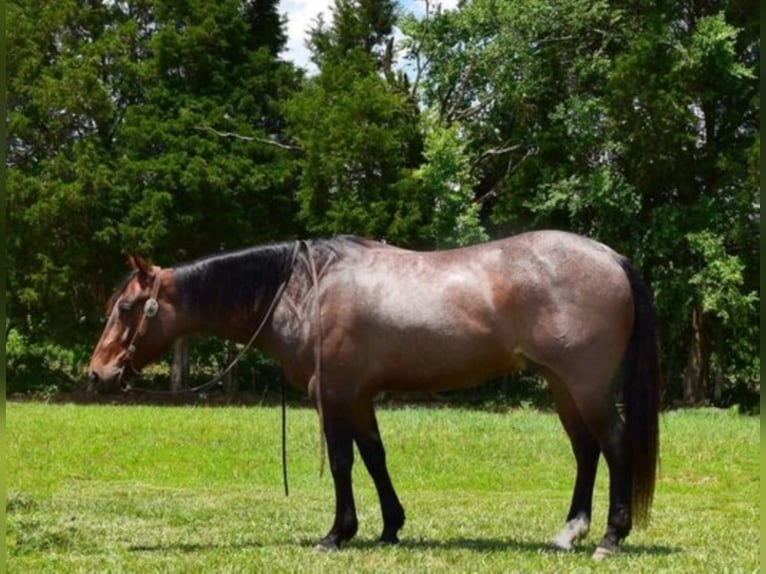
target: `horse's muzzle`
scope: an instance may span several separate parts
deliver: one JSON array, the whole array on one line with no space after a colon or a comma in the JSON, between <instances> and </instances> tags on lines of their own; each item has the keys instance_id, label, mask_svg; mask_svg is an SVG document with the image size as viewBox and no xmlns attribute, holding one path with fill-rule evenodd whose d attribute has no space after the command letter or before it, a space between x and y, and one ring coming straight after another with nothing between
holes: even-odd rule
<instances>
[{"instance_id":1,"label":"horse's muzzle","mask_svg":"<svg viewBox=\"0 0 766 574\"><path fill-rule=\"evenodd\" d=\"M102 393L107 394L114 393L121 390L125 390L127 385L122 368L110 369L106 372L102 370L91 369L88 374L87 392L91 393Z\"/></svg>"}]
</instances>

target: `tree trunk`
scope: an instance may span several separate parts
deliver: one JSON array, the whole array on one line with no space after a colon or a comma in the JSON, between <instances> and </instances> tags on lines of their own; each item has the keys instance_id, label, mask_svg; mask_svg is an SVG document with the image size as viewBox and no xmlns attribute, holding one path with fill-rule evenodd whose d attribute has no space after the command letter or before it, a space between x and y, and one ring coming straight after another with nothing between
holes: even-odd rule
<instances>
[{"instance_id":1,"label":"tree trunk","mask_svg":"<svg viewBox=\"0 0 766 574\"><path fill-rule=\"evenodd\" d=\"M171 374L171 391L178 392L188 387L189 363L188 341L186 337L181 337L174 343L174 350Z\"/></svg>"},{"instance_id":2,"label":"tree trunk","mask_svg":"<svg viewBox=\"0 0 766 574\"><path fill-rule=\"evenodd\" d=\"M238 365L235 365L224 377L222 382L223 384L225 394L229 395L233 395L237 392L238 388L237 374L238 370ZM226 366L230 365L238 355L238 351L236 346L234 343L228 342L226 346L227 351Z\"/></svg>"},{"instance_id":3,"label":"tree trunk","mask_svg":"<svg viewBox=\"0 0 766 574\"><path fill-rule=\"evenodd\" d=\"M716 359L714 368L712 397L714 404L719 405L723 394L724 382L724 371L723 367L724 363L723 351L723 331L721 325L717 324L714 338L715 340L715 349Z\"/></svg>"},{"instance_id":4,"label":"tree trunk","mask_svg":"<svg viewBox=\"0 0 766 574\"><path fill-rule=\"evenodd\" d=\"M704 401L708 388L710 353L708 336L704 329L703 310L698 306L694 306L692 313L692 333L686 367L683 380L683 399L686 404L699 404Z\"/></svg>"}]
</instances>

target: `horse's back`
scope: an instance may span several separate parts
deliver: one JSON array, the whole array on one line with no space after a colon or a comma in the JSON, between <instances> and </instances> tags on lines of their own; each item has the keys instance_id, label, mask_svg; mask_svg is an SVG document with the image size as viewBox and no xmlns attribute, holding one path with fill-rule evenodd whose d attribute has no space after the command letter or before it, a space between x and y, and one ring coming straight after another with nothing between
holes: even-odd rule
<instances>
[{"instance_id":1,"label":"horse's back","mask_svg":"<svg viewBox=\"0 0 766 574\"><path fill-rule=\"evenodd\" d=\"M429 252L410 251L370 242L340 261L326 278L324 310L328 340L342 355L335 363L350 373L372 379L382 388L460 388L531 364L550 365L557 363L576 369L582 356L601 351L621 355L631 326L630 288L613 250L587 238L563 232L539 231L463 248Z\"/></svg>"}]
</instances>

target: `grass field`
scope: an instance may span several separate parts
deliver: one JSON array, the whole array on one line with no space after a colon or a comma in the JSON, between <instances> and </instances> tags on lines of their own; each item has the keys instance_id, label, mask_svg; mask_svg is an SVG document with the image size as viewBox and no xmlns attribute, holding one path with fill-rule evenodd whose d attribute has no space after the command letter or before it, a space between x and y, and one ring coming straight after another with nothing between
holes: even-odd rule
<instances>
[{"instance_id":1,"label":"grass field","mask_svg":"<svg viewBox=\"0 0 766 574\"><path fill-rule=\"evenodd\" d=\"M547 544L566 518L575 467L567 441L555 414L523 410L502 414L458 410L406 409L381 411L379 418L392 476L408 516L399 547L378 548L375 543L382 524L374 488L358 456L354 474L360 529L357 538L338 554L314 553L313 544L330 526L334 504L329 473L319 476L319 447L316 413L301 408L288 411L290 497L282 493L280 457L280 411L276 408L186 408L86 406L7 403L7 572L272 572L276 571L379 572L550 572L595 571L638 572L752 572L760 570L760 421L728 411L699 410L667 413L661 418L662 465L650 527L630 534L620 555L598 565L589 558L604 529L607 500L606 467L600 466L594 505L594 522L590 537L571 553L548 552Z\"/></svg>"}]
</instances>

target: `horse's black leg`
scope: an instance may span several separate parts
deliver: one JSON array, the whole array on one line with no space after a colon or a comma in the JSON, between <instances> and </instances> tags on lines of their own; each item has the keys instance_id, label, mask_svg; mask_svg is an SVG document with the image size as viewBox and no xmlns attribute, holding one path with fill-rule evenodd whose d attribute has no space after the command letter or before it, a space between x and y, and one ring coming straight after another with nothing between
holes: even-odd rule
<instances>
[{"instance_id":1,"label":"horse's black leg","mask_svg":"<svg viewBox=\"0 0 766 574\"><path fill-rule=\"evenodd\" d=\"M591 521L593 493L600 450L598 442L586 426L569 393L558 380L550 381L551 389L559 416L570 440L577 466L576 479L570 506L565 525L553 541L553 547L568 551L574 542L585 537L589 531Z\"/></svg>"},{"instance_id":2,"label":"horse's black leg","mask_svg":"<svg viewBox=\"0 0 766 574\"><path fill-rule=\"evenodd\" d=\"M624 444L624 425L616 410L612 409L607 430L601 441L601 447L608 465L610 474L609 485L610 489L608 518L606 534L600 543L593 557L599 559L618 550L618 545L630 532L632 527L631 504L631 478L628 466L628 460Z\"/></svg>"},{"instance_id":3,"label":"horse's black leg","mask_svg":"<svg viewBox=\"0 0 766 574\"><path fill-rule=\"evenodd\" d=\"M589 532L591 521L593 492L600 450L596 441L590 435L581 434L570 437L577 464L577 470L575 484L566 523L552 544L557 548L567 550L572 549L572 543L584 538Z\"/></svg>"},{"instance_id":4,"label":"horse's black leg","mask_svg":"<svg viewBox=\"0 0 766 574\"><path fill-rule=\"evenodd\" d=\"M353 462L353 431L352 424L347 420L347 416L336 416L337 410L329 411L325 410L324 425L331 471L334 483L336 500L335 517L332 527L326 536L320 540L317 549L336 550L356 534L358 526L352 487L351 473Z\"/></svg>"},{"instance_id":5,"label":"horse's black leg","mask_svg":"<svg viewBox=\"0 0 766 574\"><path fill-rule=\"evenodd\" d=\"M365 465L374 482L380 500L383 522L383 529L380 539L380 543L398 543L398 532L404 524L405 518L404 510L398 498L393 486L387 469L385 452L379 432L376 418L371 401L358 406L357 417L355 423L354 438Z\"/></svg>"}]
</instances>

